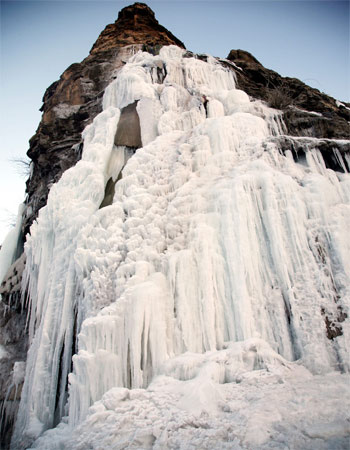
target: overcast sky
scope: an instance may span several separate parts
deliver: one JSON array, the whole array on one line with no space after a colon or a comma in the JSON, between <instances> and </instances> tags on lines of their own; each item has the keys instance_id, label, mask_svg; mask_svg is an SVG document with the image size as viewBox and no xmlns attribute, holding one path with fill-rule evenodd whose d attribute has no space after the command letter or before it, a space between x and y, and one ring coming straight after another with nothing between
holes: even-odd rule
<instances>
[{"instance_id":1,"label":"overcast sky","mask_svg":"<svg viewBox=\"0 0 350 450\"><path fill-rule=\"evenodd\" d=\"M313 0L237 1L185 1L163 0L146 2L154 11L159 22L184 42L188 49L200 53L209 53L215 56L226 57L231 49L247 49L265 66L278 72L284 76L296 77L330 95L341 100L350 101L349 32L349 2L340 0L326 1ZM9 161L15 158L24 157L28 147L28 140L35 132L41 116L39 110L45 89L71 64L85 58L100 33L106 25L115 21L119 10L133 1L22 1L1 1L1 115L0 168L0 243L5 236L20 203L24 200L25 180L17 172L16 165Z\"/></svg>"}]
</instances>

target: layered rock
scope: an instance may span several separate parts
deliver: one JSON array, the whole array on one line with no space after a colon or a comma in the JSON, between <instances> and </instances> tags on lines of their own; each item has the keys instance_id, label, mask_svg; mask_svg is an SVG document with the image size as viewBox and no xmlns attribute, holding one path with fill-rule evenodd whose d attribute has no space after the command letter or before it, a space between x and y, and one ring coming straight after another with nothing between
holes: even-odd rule
<instances>
[{"instance_id":1,"label":"layered rock","mask_svg":"<svg viewBox=\"0 0 350 450\"><path fill-rule=\"evenodd\" d=\"M307 136L319 138L338 139L349 139L350 135L350 104L342 103L325 94L295 78L283 77L274 71L267 69L253 56L248 52L241 50L231 50L227 58L237 66L236 71L238 86L252 97L266 101L271 107L283 110L283 118L288 130L288 134L294 136Z\"/></svg>"},{"instance_id":2,"label":"layered rock","mask_svg":"<svg viewBox=\"0 0 350 450\"><path fill-rule=\"evenodd\" d=\"M185 48L184 44L170 32L165 28L159 24L155 17L154 12L146 5L142 3L136 3L131 6L123 8L119 13L117 21L113 24L108 25L102 32L91 50L91 54L95 54L100 52L125 46L136 43L141 43L147 46L151 47L175 44L181 48Z\"/></svg>"}]
</instances>

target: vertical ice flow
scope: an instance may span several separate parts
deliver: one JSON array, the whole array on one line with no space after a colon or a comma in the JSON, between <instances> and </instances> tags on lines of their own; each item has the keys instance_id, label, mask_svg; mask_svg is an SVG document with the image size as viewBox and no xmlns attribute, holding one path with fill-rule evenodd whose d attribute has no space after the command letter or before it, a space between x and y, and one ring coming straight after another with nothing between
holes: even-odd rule
<instances>
[{"instance_id":1,"label":"vertical ice flow","mask_svg":"<svg viewBox=\"0 0 350 450\"><path fill-rule=\"evenodd\" d=\"M22 215L24 210L24 204L20 204L18 208L16 223L14 227L9 232L6 236L1 246L0 251L0 284L4 279L7 272L11 265L19 255L17 255L18 251L18 246L20 242L21 236Z\"/></svg>"},{"instance_id":2,"label":"vertical ice flow","mask_svg":"<svg viewBox=\"0 0 350 450\"><path fill-rule=\"evenodd\" d=\"M26 275L31 303L30 329L32 342L14 442L21 440L21 435L35 437L67 413L71 426L83 419L90 405L114 386L145 387L167 359L187 351L200 352L222 349L227 341L242 341L255 337L265 341L282 356L290 360L298 359L315 373L347 368L345 341L350 338L348 320L343 320L340 334L332 340L327 338L326 317L336 321L340 311L346 312L349 298L349 239L345 232L350 226L349 176L326 169L319 150L306 150L306 161L295 162L290 154L283 155L269 137L283 132L283 124L278 113L236 89L233 72L208 55L207 61L183 57L183 50L171 46L162 48L158 56L140 52L133 56L106 90L103 101L104 110L85 131L83 159L54 186L26 245L27 263ZM125 164L113 143L120 109L137 100L143 146L128 161L116 186L113 204L99 209L107 180ZM69 372L69 401L65 411L67 377ZM74 329L79 333L75 343Z\"/></svg>"}]
</instances>

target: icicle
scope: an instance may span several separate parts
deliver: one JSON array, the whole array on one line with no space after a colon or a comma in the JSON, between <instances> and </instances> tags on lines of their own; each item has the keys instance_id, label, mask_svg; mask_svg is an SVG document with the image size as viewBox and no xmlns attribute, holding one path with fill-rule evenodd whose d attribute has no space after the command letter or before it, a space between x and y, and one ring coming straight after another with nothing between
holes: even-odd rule
<instances>
[{"instance_id":1,"label":"icicle","mask_svg":"<svg viewBox=\"0 0 350 450\"><path fill-rule=\"evenodd\" d=\"M337 148L334 148L333 151L335 157L337 161L342 168L345 173L348 173L350 170L349 159L349 155L346 154L344 155L343 156ZM347 168L345 162L345 160L347 163Z\"/></svg>"},{"instance_id":2,"label":"icicle","mask_svg":"<svg viewBox=\"0 0 350 450\"><path fill-rule=\"evenodd\" d=\"M76 287L76 272L74 262L74 255L78 233L89 218L98 208L102 199L105 181L104 176L110 157L119 116L119 109L110 108L98 116L93 123L84 131L84 150L83 159L73 168L65 172L59 184L54 185L51 189L47 206L40 211L38 221L31 228L31 236L27 239L26 250L27 261L23 281L23 293L27 290L30 300L30 311L29 332L31 345L28 354L25 382L23 387L20 406L12 443L13 447L25 445L61 419L67 396L67 378L71 367Z\"/></svg>"},{"instance_id":3,"label":"icicle","mask_svg":"<svg viewBox=\"0 0 350 450\"><path fill-rule=\"evenodd\" d=\"M242 91L235 89L234 73L209 56L205 62L195 58L183 58L184 50L171 46L162 49L157 57L140 51L132 57L104 92L104 110L85 131L82 161L65 173L59 183L51 189L47 206L41 212L26 248L28 262L26 275L32 304L30 329L33 341L29 354L26 378L14 443L21 441L21 434L32 440L64 413L65 389L72 350L75 312L78 333L76 353L73 357L73 371L69 375L69 427L74 427L85 418L89 408L111 388L146 388L154 375L161 373L167 360L187 352L218 354L232 344L240 353L229 371L210 369L215 380L234 380L234 367L246 364L253 370L278 361L299 359L310 371L321 373L338 368L346 369L346 340L350 338L349 320L337 314L342 327L333 346L327 335L327 319L340 307L345 309L349 296L349 243L346 234L350 222L348 178L337 176L325 167L320 151L312 148L303 164L278 152L278 140L271 137L283 134L284 128L280 113L259 102L254 102ZM125 149L113 145L120 109L138 100L142 146L126 163ZM118 180L112 202L99 210L108 178ZM173 361L176 367L168 373L185 379L190 371ZM251 347L236 342L253 340L258 356L251 357ZM61 368L59 404L53 401ZM166 75L161 84L155 73L160 66Z\"/></svg>"}]
</instances>

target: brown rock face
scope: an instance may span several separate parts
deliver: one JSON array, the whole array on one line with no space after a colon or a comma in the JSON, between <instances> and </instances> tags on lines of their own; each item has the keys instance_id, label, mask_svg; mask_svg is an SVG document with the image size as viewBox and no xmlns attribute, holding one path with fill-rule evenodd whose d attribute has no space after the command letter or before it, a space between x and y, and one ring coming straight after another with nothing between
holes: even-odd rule
<instances>
[{"instance_id":1,"label":"brown rock face","mask_svg":"<svg viewBox=\"0 0 350 450\"><path fill-rule=\"evenodd\" d=\"M137 106L138 100L133 103L128 105L121 110L120 118L118 123L117 130L114 143L118 146L126 146L134 148L138 148L142 147L141 134L140 126L140 122L137 110Z\"/></svg>"},{"instance_id":2,"label":"brown rock face","mask_svg":"<svg viewBox=\"0 0 350 450\"><path fill-rule=\"evenodd\" d=\"M109 49L137 43L141 43L148 46L169 45L173 44L183 48L185 48L184 44L165 28L159 24L155 17L154 13L146 4L140 3L136 3L121 10L115 23L107 26L91 49L91 54Z\"/></svg>"},{"instance_id":3,"label":"brown rock face","mask_svg":"<svg viewBox=\"0 0 350 450\"><path fill-rule=\"evenodd\" d=\"M284 112L283 118L287 126L288 134L295 136L307 136L332 139L349 139L350 135L349 123L350 119L350 111L343 106L338 106L335 99L322 93L318 90L308 86L299 80L294 78L283 77L271 70L267 69L255 58L248 52L241 50L231 50L228 56L228 60L233 62L242 70L236 70L238 87L246 92L252 97L263 100L271 106Z\"/></svg>"}]
</instances>

